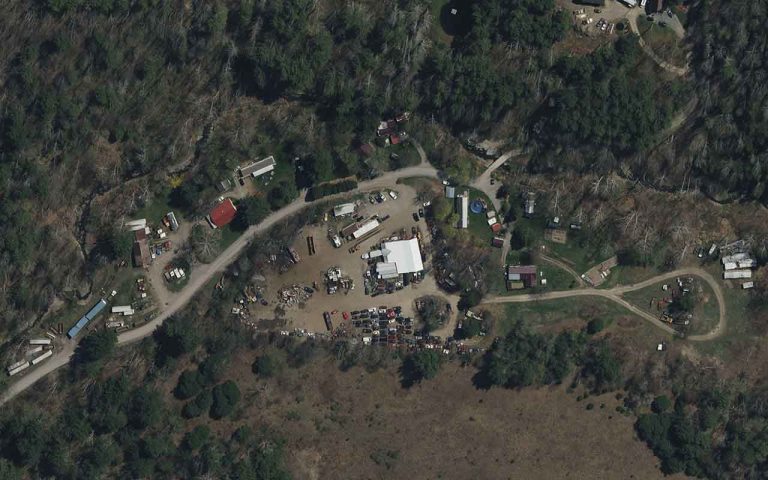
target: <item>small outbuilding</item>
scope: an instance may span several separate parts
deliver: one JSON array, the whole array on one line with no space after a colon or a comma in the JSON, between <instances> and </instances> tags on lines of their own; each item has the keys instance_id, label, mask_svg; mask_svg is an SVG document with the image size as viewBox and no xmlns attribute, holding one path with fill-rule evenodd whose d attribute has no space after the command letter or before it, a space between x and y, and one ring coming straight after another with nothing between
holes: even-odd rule
<instances>
[{"instance_id":1,"label":"small outbuilding","mask_svg":"<svg viewBox=\"0 0 768 480\"><path fill-rule=\"evenodd\" d=\"M237 209L230 198L226 198L211 210L208 216L206 217L212 228L219 228L232 222L236 216L237 212Z\"/></svg>"}]
</instances>

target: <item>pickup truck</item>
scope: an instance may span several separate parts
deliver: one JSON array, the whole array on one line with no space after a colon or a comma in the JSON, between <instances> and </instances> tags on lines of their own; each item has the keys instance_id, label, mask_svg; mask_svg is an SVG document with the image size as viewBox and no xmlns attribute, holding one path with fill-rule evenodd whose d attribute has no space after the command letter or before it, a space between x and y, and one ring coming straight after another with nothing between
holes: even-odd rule
<instances>
[{"instance_id":1,"label":"pickup truck","mask_svg":"<svg viewBox=\"0 0 768 480\"><path fill-rule=\"evenodd\" d=\"M333 327L330 313L328 312L324 312L323 315L326 327L329 332L332 331Z\"/></svg>"}]
</instances>

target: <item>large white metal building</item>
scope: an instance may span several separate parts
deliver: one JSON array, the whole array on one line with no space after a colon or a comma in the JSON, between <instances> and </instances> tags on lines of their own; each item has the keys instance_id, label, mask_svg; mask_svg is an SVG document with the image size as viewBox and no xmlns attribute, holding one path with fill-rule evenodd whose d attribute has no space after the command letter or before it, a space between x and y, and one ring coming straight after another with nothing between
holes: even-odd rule
<instances>
[{"instance_id":1,"label":"large white metal building","mask_svg":"<svg viewBox=\"0 0 768 480\"><path fill-rule=\"evenodd\" d=\"M384 257L382 263L377 264L377 271L380 275L391 274L393 264L397 275L408 273L420 272L424 269L418 241L418 239L414 238L409 240L402 240L387 242L383 242L382 249L390 251Z\"/></svg>"}]
</instances>

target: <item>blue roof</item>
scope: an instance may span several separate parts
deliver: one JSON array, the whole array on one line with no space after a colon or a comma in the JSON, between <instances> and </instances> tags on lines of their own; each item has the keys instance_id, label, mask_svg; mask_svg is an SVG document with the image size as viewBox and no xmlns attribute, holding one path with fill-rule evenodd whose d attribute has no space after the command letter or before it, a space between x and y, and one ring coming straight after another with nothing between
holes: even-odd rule
<instances>
[{"instance_id":1,"label":"blue roof","mask_svg":"<svg viewBox=\"0 0 768 480\"><path fill-rule=\"evenodd\" d=\"M68 332L67 335L70 339L75 337L88 323L106 307L107 303L105 299L102 299L97 303L82 317L78 321Z\"/></svg>"},{"instance_id":2,"label":"blue roof","mask_svg":"<svg viewBox=\"0 0 768 480\"><path fill-rule=\"evenodd\" d=\"M90 320L91 320L97 315L105 308L107 304L106 300L102 299L101 299L97 304L93 306L85 316L86 317Z\"/></svg>"}]
</instances>

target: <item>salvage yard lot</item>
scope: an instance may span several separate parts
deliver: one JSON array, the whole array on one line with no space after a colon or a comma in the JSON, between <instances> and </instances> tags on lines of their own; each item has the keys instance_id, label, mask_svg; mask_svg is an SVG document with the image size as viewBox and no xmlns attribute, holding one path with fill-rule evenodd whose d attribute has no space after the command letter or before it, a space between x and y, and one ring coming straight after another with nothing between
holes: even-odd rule
<instances>
[{"instance_id":1,"label":"salvage yard lot","mask_svg":"<svg viewBox=\"0 0 768 480\"><path fill-rule=\"evenodd\" d=\"M433 275L428 275L419 283L413 283L394 293L372 297L365 294L363 278L367 263L360 256L367 252L383 238L404 229L409 235L413 226L418 227L423 236L422 245L429 244L429 238L425 220L413 221L412 214L417 211L414 188L401 183L397 188L398 199L394 200L387 196L387 202L370 204L367 200L368 195L364 195L356 214L365 217L377 214L381 217L391 215L382 223L380 232L361 243L356 251L350 253L349 248L358 244L358 241L345 242L340 248L335 248L328 238L328 228L344 226L354 221L354 217L347 217L304 227L299 233L292 246L301 255L301 261L281 274L271 270L262 272L267 279L265 297L269 302L268 307L256 304L251 306L254 318L272 318L277 304L277 292L280 288L296 284L310 287L315 281L319 289L305 303L285 308L286 328L306 329L312 332L322 332L326 330L322 312L338 310L333 316L334 327L342 321L342 313L383 305L392 306L401 306L405 315L414 316L413 299L426 295L444 295L438 288ZM353 280L355 287L346 293L342 291L331 295L327 294L323 285L324 274L331 267L338 267ZM307 242L308 235L314 238L315 255L308 255ZM345 203L344 199L334 203Z\"/></svg>"}]
</instances>

